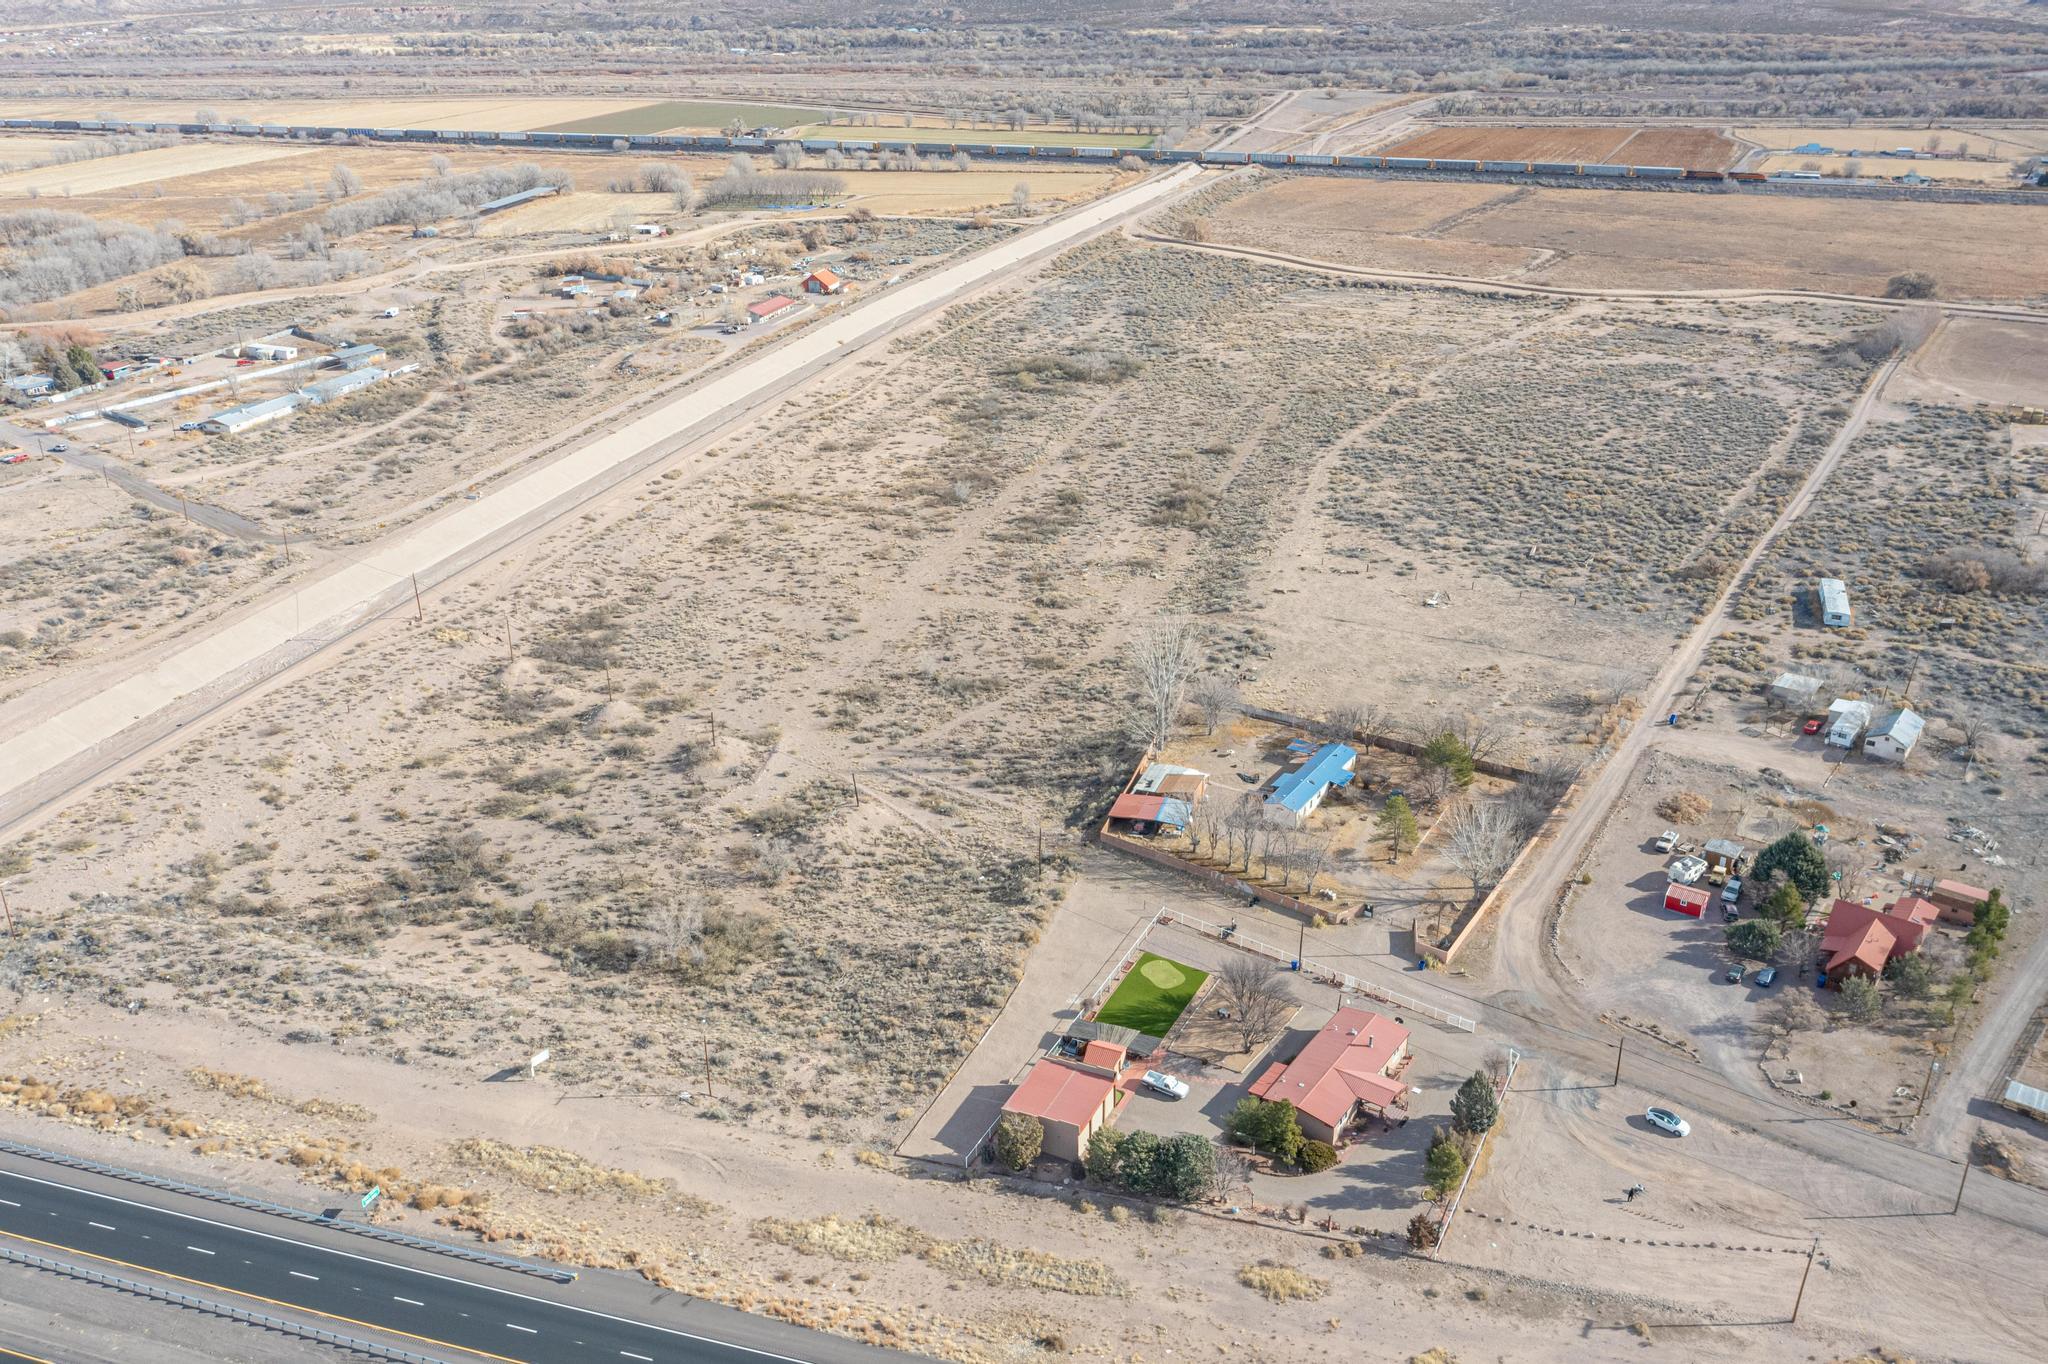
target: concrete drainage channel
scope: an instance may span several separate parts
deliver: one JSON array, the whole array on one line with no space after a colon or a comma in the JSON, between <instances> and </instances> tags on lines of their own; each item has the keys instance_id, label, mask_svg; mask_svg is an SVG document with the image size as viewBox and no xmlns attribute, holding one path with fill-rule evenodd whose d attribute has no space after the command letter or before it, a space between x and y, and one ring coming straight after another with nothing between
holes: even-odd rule
<instances>
[{"instance_id":1,"label":"concrete drainage channel","mask_svg":"<svg viewBox=\"0 0 2048 1364\"><path fill-rule=\"evenodd\" d=\"M319 1226L567 1285L577 1278L575 1271L557 1266L533 1264L462 1246L422 1238L391 1229L344 1221L340 1218L158 1176L0 1139L0 1152L254 1212L285 1218L302 1224Z\"/></svg>"},{"instance_id":2,"label":"concrete drainage channel","mask_svg":"<svg viewBox=\"0 0 2048 1364\"><path fill-rule=\"evenodd\" d=\"M400 1364L448 1364L444 1360L340 1334L292 1320L246 1310L239 1307L7 1247L0 1247L0 1260L110 1288L155 1301L197 1311Z\"/></svg>"}]
</instances>

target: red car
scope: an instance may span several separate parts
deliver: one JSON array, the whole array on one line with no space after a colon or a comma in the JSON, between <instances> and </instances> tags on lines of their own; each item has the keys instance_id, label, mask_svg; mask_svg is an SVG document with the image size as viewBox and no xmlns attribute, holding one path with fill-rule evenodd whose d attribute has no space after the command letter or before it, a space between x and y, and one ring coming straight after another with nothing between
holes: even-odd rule
<instances>
[{"instance_id":1,"label":"red car","mask_svg":"<svg viewBox=\"0 0 2048 1364\"><path fill-rule=\"evenodd\" d=\"M1824 723L1824 717L1815 717L1806 721L1802 728L1802 732L1808 736L1819 735Z\"/></svg>"},{"instance_id":2,"label":"red car","mask_svg":"<svg viewBox=\"0 0 2048 1364\"><path fill-rule=\"evenodd\" d=\"M16 451L0 458L0 464L12 465L24 462L30 457L26 451Z\"/></svg>"}]
</instances>

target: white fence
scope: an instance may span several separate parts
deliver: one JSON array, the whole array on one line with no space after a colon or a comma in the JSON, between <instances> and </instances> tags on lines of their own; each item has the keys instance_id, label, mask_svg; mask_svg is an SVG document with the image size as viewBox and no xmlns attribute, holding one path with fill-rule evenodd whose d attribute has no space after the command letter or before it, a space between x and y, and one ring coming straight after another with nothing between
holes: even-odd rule
<instances>
[{"instance_id":1,"label":"white fence","mask_svg":"<svg viewBox=\"0 0 2048 1364\"><path fill-rule=\"evenodd\" d=\"M1476 1032L1474 1021L1394 990L1303 959L1299 963L1302 973L1336 982L1347 993L1371 998L1466 1032ZM1176 910L1168 910L1156 921L1181 924L1199 932L1281 961L1295 961L1294 953Z\"/></svg>"}]
</instances>

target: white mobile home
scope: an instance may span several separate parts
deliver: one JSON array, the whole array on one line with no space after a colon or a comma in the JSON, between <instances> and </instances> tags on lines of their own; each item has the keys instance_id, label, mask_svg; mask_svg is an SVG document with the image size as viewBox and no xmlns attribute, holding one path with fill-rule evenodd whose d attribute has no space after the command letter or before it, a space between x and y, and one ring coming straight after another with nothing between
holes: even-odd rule
<instances>
[{"instance_id":1,"label":"white mobile home","mask_svg":"<svg viewBox=\"0 0 2048 1364\"><path fill-rule=\"evenodd\" d=\"M1847 627L1853 623L1853 614L1845 585L1840 579L1822 578L1817 583L1817 599L1822 626L1833 628Z\"/></svg>"}]
</instances>

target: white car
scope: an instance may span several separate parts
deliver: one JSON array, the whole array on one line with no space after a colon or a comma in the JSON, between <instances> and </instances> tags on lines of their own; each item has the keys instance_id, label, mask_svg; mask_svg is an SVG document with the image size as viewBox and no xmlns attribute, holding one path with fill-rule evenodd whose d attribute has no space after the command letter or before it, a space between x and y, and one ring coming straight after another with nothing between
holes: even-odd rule
<instances>
[{"instance_id":1,"label":"white car","mask_svg":"<svg viewBox=\"0 0 2048 1364\"><path fill-rule=\"evenodd\" d=\"M1189 1096L1190 1088L1185 1082L1171 1075L1157 1071L1147 1071L1142 1078L1142 1084L1158 1093L1176 1099L1183 1099Z\"/></svg>"},{"instance_id":2,"label":"white car","mask_svg":"<svg viewBox=\"0 0 2048 1364\"><path fill-rule=\"evenodd\" d=\"M1673 851L1679 839L1678 831L1672 830L1665 830L1656 842L1656 850L1661 853L1669 853Z\"/></svg>"},{"instance_id":3,"label":"white car","mask_svg":"<svg viewBox=\"0 0 2048 1364\"><path fill-rule=\"evenodd\" d=\"M1652 1106L1646 1110L1645 1116L1648 1121L1663 1131L1678 1137L1687 1137L1690 1132L1690 1124L1672 1111Z\"/></svg>"}]
</instances>

